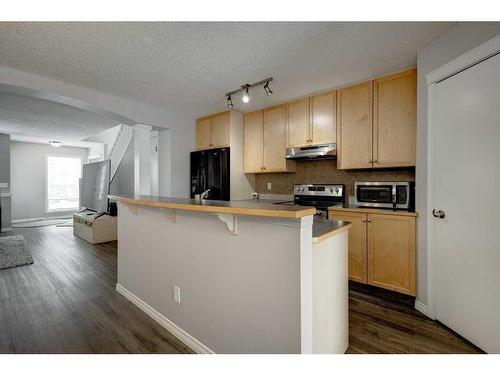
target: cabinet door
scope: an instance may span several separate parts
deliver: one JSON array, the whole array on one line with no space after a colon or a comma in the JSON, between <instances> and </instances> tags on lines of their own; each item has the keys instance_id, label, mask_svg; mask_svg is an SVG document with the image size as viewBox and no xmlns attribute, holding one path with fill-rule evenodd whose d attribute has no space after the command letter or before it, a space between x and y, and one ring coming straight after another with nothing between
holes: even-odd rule
<instances>
[{"instance_id":1,"label":"cabinet door","mask_svg":"<svg viewBox=\"0 0 500 375\"><path fill-rule=\"evenodd\" d=\"M310 99L311 125L311 139L312 144L336 143L336 92L330 92L313 96Z\"/></svg>"},{"instance_id":2,"label":"cabinet door","mask_svg":"<svg viewBox=\"0 0 500 375\"><path fill-rule=\"evenodd\" d=\"M244 165L245 173L263 172L263 111L255 111L257 112L245 113L244 116Z\"/></svg>"},{"instance_id":3,"label":"cabinet door","mask_svg":"<svg viewBox=\"0 0 500 375\"><path fill-rule=\"evenodd\" d=\"M374 81L374 167L388 167L415 166L416 162L416 103L417 78L416 69L382 78Z\"/></svg>"},{"instance_id":4,"label":"cabinet door","mask_svg":"<svg viewBox=\"0 0 500 375\"><path fill-rule=\"evenodd\" d=\"M264 109L264 172L279 171L286 171L286 164L285 121L285 105L280 105L270 108Z\"/></svg>"},{"instance_id":5,"label":"cabinet door","mask_svg":"<svg viewBox=\"0 0 500 375\"><path fill-rule=\"evenodd\" d=\"M338 131L337 135L338 149L337 163L339 169L372 168L372 81L345 88L338 91L337 112L338 120L337 127Z\"/></svg>"},{"instance_id":6,"label":"cabinet door","mask_svg":"<svg viewBox=\"0 0 500 375\"><path fill-rule=\"evenodd\" d=\"M415 270L415 218L411 217L391 215L367 214L368 250L368 283L372 285L415 296L416 289Z\"/></svg>"},{"instance_id":7,"label":"cabinet door","mask_svg":"<svg viewBox=\"0 0 500 375\"><path fill-rule=\"evenodd\" d=\"M352 222L353 226L349 231L348 238L348 268L349 279L359 282L366 283L367 281L367 263L366 220L366 213L332 211L330 216L334 219Z\"/></svg>"},{"instance_id":8,"label":"cabinet door","mask_svg":"<svg viewBox=\"0 0 500 375\"><path fill-rule=\"evenodd\" d=\"M288 147L295 147L304 146L308 144L310 140L309 109L309 99L308 98L286 104L287 112L287 131Z\"/></svg>"},{"instance_id":9,"label":"cabinet door","mask_svg":"<svg viewBox=\"0 0 500 375\"><path fill-rule=\"evenodd\" d=\"M206 149L212 147L213 142L212 133L212 122L210 117L197 120L196 129L196 145L197 149Z\"/></svg>"},{"instance_id":10,"label":"cabinet door","mask_svg":"<svg viewBox=\"0 0 500 375\"><path fill-rule=\"evenodd\" d=\"M229 145L229 113L228 111L213 116L212 119L213 146L215 148L221 147L225 147Z\"/></svg>"}]
</instances>

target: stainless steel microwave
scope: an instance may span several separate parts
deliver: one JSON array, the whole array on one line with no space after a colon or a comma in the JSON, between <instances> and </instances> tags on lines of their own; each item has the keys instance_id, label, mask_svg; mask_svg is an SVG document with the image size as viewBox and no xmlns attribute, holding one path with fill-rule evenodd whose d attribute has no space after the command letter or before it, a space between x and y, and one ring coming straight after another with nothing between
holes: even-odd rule
<instances>
[{"instance_id":1,"label":"stainless steel microwave","mask_svg":"<svg viewBox=\"0 0 500 375\"><path fill-rule=\"evenodd\" d=\"M355 182L355 205L362 207L387 208L414 211L415 207L415 186L414 182Z\"/></svg>"}]
</instances>

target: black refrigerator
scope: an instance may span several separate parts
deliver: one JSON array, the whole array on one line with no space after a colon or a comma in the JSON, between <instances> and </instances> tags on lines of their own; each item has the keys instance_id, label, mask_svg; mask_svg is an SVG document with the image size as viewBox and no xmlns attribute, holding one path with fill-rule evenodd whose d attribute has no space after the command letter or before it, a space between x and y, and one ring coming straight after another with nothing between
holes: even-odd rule
<instances>
[{"instance_id":1,"label":"black refrigerator","mask_svg":"<svg viewBox=\"0 0 500 375\"><path fill-rule=\"evenodd\" d=\"M230 148L213 149L191 152L190 157L190 170L191 184L190 195L192 199L197 194L201 194L209 189L207 199L216 200L221 200L230 201Z\"/></svg>"}]
</instances>

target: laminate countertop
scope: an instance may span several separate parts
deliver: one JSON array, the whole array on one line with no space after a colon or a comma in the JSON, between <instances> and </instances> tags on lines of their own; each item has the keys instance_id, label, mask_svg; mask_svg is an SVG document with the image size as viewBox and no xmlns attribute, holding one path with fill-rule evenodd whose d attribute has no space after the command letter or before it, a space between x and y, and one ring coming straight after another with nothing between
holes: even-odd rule
<instances>
[{"instance_id":1,"label":"laminate countertop","mask_svg":"<svg viewBox=\"0 0 500 375\"><path fill-rule=\"evenodd\" d=\"M344 231L348 230L352 227L352 223L347 221L335 220L328 220L320 218L315 218L313 222L313 242L316 243L323 241L340 233Z\"/></svg>"},{"instance_id":2,"label":"laminate countertop","mask_svg":"<svg viewBox=\"0 0 500 375\"><path fill-rule=\"evenodd\" d=\"M109 199L122 202L127 205L140 206L145 206L192 211L256 216L286 218L299 218L316 214L316 209L312 207L274 204L272 201L248 200L234 201L198 200L183 198L177 198L157 196L143 196L132 197L109 195Z\"/></svg>"}]
</instances>

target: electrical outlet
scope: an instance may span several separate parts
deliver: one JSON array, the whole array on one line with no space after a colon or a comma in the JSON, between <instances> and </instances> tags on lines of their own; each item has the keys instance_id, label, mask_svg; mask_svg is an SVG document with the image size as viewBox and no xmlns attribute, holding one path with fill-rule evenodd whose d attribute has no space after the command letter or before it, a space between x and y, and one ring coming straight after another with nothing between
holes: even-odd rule
<instances>
[{"instance_id":1,"label":"electrical outlet","mask_svg":"<svg viewBox=\"0 0 500 375\"><path fill-rule=\"evenodd\" d=\"M272 184L273 183L269 182L267 184L267 190L272 190Z\"/></svg>"},{"instance_id":2,"label":"electrical outlet","mask_svg":"<svg viewBox=\"0 0 500 375\"><path fill-rule=\"evenodd\" d=\"M180 304L181 303L181 299L180 288L178 286L174 286L174 299L176 302Z\"/></svg>"}]
</instances>

